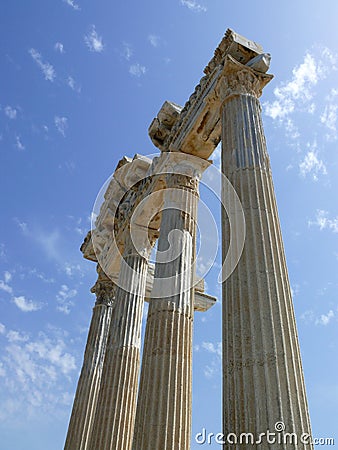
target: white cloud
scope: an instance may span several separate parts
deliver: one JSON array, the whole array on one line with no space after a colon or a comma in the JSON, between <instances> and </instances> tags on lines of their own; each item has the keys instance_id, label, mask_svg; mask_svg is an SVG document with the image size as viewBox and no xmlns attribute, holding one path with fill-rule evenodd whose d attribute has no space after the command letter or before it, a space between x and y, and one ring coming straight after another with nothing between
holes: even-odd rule
<instances>
[{"instance_id":1,"label":"white cloud","mask_svg":"<svg viewBox=\"0 0 338 450\"><path fill-rule=\"evenodd\" d=\"M25 147L21 141L21 139L17 134L16 136L16 147L20 150L25 150Z\"/></svg>"},{"instance_id":2,"label":"white cloud","mask_svg":"<svg viewBox=\"0 0 338 450\"><path fill-rule=\"evenodd\" d=\"M11 286L8 283L11 281L12 277L11 273L7 271L5 271L4 274L4 280L0 280L0 290L1 290L10 294L12 294L13 290Z\"/></svg>"},{"instance_id":3,"label":"white cloud","mask_svg":"<svg viewBox=\"0 0 338 450\"><path fill-rule=\"evenodd\" d=\"M81 268L79 264L77 264L75 265L68 262L66 262L63 267L64 272L65 270L66 275L70 277L71 278L76 274L74 273L79 273L81 272Z\"/></svg>"},{"instance_id":4,"label":"white cloud","mask_svg":"<svg viewBox=\"0 0 338 450\"><path fill-rule=\"evenodd\" d=\"M209 379L213 377L217 371L216 367L213 365L206 365L204 368L204 374L206 378L210 378Z\"/></svg>"},{"instance_id":5,"label":"white cloud","mask_svg":"<svg viewBox=\"0 0 338 450\"><path fill-rule=\"evenodd\" d=\"M128 61L130 60L133 54L133 50L132 46L128 43L127 42L123 42L123 47L122 54L124 58Z\"/></svg>"},{"instance_id":6,"label":"white cloud","mask_svg":"<svg viewBox=\"0 0 338 450\"><path fill-rule=\"evenodd\" d=\"M54 46L54 50L62 54L65 53L64 46L61 42L56 42Z\"/></svg>"},{"instance_id":7,"label":"white cloud","mask_svg":"<svg viewBox=\"0 0 338 450\"><path fill-rule=\"evenodd\" d=\"M160 37L156 35L152 34L151 34L149 35L148 36L148 40L153 47L155 47L155 48L159 46L160 42Z\"/></svg>"},{"instance_id":8,"label":"white cloud","mask_svg":"<svg viewBox=\"0 0 338 450\"><path fill-rule=\"evenodd\" d=\"M0 334L5 334L6 328L4 324L0 323Z\"/></svg>"},{"instance_id":9,"label":"white cloud","mask_svg":"<svg viewBox=\"0 0 338 450\"><path fill-rule=\"evenodd\" d=\"M320 230L328 229L334 232L334 233L338 233L338 217L331 219L328 217L329 213L327 211L323 210L317 210L316 215L316 217L314 221L309 221L308 224L310 226L315 225L313 226L318 226Z\"/></svg>"},{"instance_id":10,"label":"white cloud","mask_svg":"<svg viewBox=\"0 0 338 450\"><path fill-rule=\"evenodd\" d=\"M87 46L90 51L95 52L101 53L103 51L104 47L102 39L102 37L97 34L96 30L95 25L92 25L89 32L84 36L84 40Z\"/></svg>"},{"instance_id":11,"label":"white cloud","mask_svg":"<svg viewBox=\"0 0 338 450\"><path fill-rule=\"evenodd\" d=\"M49 62L45 62L42 60L42 56L38 51L33 48L29 49L29 53L38 66L42 71L46 80L53 82L56 76L56 74L54 68Z\"/></svg>"},{"instance_id":12,"label":"white cloud","mask_svg":"<svg viewBox=\"0 0 338 450\"><path fill-rule=\"evenodd\" d=\"M313 322L314 320L314 312L311 310L307 310L300 316L301 320L308 324Z\"/></svg>"},{"instance_id":13,"label":"white cloud","mask_svg":"<svg viewBox=\"0 0 338 450\"><path fill-rule=\"evenodd\" d=\"M4 111L7 117L13 120L14 119L16 119L17 115L17 111L16 109L11 107L12 106L7 105L4 109Z\"/></svg>"},{"instance_id":14,"label":"white cloud","mask_svg":"<svg viewBox=\"0 0 338 450\"><path fill-rule=\"evenodd\" d=\"M138 63L131 65L129 69L129 73L134 76L139 77L140 77L145 74L147 70L145 66L143 66Z\"/></svg>"},{"instance_id":15,"label":"white cloud","mask_svg":"<svg viewBox=\"0 0 338 450\"><path fill-rule=\"evenodd\" d=\"M15 297L14 296L13 301L15 304L21 311L26 312L32 312L41 309L41 306L34 302L26 299L24 296L18 296L20 297Z\"/></svg>"},{"instance_id":16,"label":"white cloud","mask_svg":"<svg viewBox=\"0 0 338 450\"><path fill-rule=\"evenodd\" d=\"M320 174L325 175L327 174L326 166L322 160L318 159L317 155L316 155L315 151L311 150L306 153L306 154L303 160L299 165L300 175L305 178L307 174L311 174L314 181L317 181Z\"/></svg>"},{"instance_id":17,"label":"white cloud","mask_svg":"<svg viewBox=\"0 0 338 450\"><path fill-rule=\"evenodd\" d=\"M57 129L64 138L66 135L66 131L68 127L68 119L65 117L55 116L54 119L54 123Z\"/></svg>"},{"instance_id":18,"label":"white cloud","mask_svg":"<svg viewBox=\"0 0 338 450\"><path fill-rule=\"evenodd\" d=\"M68 75L67 81L67 85L74 91L78 93L82 92L81 91L81 89L77 84L73 77L69 76Z\"/></svg>"},{"instance_id":19,"label":"white cloud","mask_svg":"<svg viewBox=\"0 0 338 450\"><path fill-rule=\"evenodd\" d=\"M55 260L59 263L64 262L64 257L60 249L61 245L61 238L60 231L57 229L50 231L41 230L40 228L29 228L27 223L19 220L18 218L14 218L14 220L25 236L31 239L37 243L42 249L49 259Z\"/></svg>"},{"instance_id":20,"label":"white cloud","mask_svg":"<svg viewBox=\"0 0 338 450\"><path fill-rule=\"evenodd\" d=\"M181 5L185 6L189 9L195 12L206 12L207 10L207 8L206 7L201 5L194 0L180 0Z\"/></svg>"},{"instance_id":21,"label":"white cloud","mask_svg":"<svg viewBox=\"0 0 338 450\"><path fill-rule=\"evenodd\" d=\"M33 354L37 354L40 359L44 359L48 361L54 365L60 368L63 374L67 374L76 368L75 361L74 357L68 353L64 353L65 344L61 339L56 343L51 342L51 340L45 337L42 341L31 342L26 345L28 352Z\"/></svg>"},{"instance_id":22,"label":"white cloud","mask_svg":"<svg viewBox=\"0 0 338 450\"><path fill-rule=\"evenodd\" d=\"M4 243L0 243L0 259L2 260L6 260L6 252Z\"/></svg>"},{"instance_id":23,"label":"white cloud","mask_svg":"<svg viewBox=\"0 0 338 450\"><path fill-rule=\"evenodd\" d=\"M7 282L11 281L12 277L12 274L10 272L6 271L4 273L4 278L6 283L9 283Z\"/></svg>"},{"instance_id":24,"label":"white cloud","mask_svg":"<svg viewBox=\"0 0 338 450\"><path fill-rule=\"evenodd\" d=\"M202 348L206 350L207 352L217 354L220 358L222 355L222 344L223 343L219 342L215 344L211 342L202 342Z\"/></svg>"},{"instance_id":25,"label":"white cloud","mask_svg":"<svg viewBox=\"0 0 338 450\"><path fill-rule=\"evenodd\" d=\"M77 290L75 289L71 289L66 285L62 285L56 297L58 303L57 310L67 315L71 312L70 307L74 305L74 301L69 300L73 298L77 295Z\"/></svg>"},{"instance_id":26,"label":"white cloud","mask_svg":"<svg viewBox=\"0 0 338 450\"><path fill-rule=\"evenodd\" d=\"M21 334L20 332L13 330L9 330L9 331L6 336L9 342L26 342L29 340L29 336L25 334Z\"/></svg>"},{"instance_id":27,"label":"white cloud","mask_svg":"<svg viewBox=\"0 0 338 450\"><path fill-rule=\"evenodd\" d=\"M5 282L2 280L0 280L0 290L1 290L10 294L12 294L13 290L11 286L10 286Z\"/></svg>"},{"instance_id":28,"label":"white cloud","mask_svg":"<svg viewBox=\"0 0 338 450\"><path fill-rule=\"evenodd\" d=\"M6 399L2 403L0 418L1 422L24 419L28 416L38 418L43 415L52 413L55 417L61 413L64 414L64 405L70 405L72 396L66 390L72 381L70 376L76 369L75 357L67 350L63 337L65 335L64 330L53 330L49 327L49 336L41 332L34 338L23 331L16 331L3 329L3 336L7 341L7 345L2 348L0 359L0 373L2 385L6 391ZM68 349L70 344L69 340L67 344Z\"/></svg>"},{"instance_id":29,"label":"white cloud","mask_svg":"<svg viewBox=\"0 0 338 450\"><path fill-rule=\"evenodd\" d=\"M295 67L292 72L292 79L274 89L275 100L264 104L265 110L265 114L276 120L282 121L299 109L304 110L312 115L315 110L315 105L312 100L314 96L315 92L314 88L317 84L319 80L324 79L330 71L335 70L334 62L336 57L331 53L329 49L326 48L321 50L321 57L316 60L315 57L308 52L305 56L303 61L300 65Z\"/></svg>"},{"instance_id":30,"label":"white cloud","mask_svg":"<svg viewBox=\"0 0 338 450\"><path fill-rule=\"evenodd\" d=\"M327 139L330 140L336 140L337 138L337 129L336 125L337 121L337 116L338 106L335 104L328 104L330 105L326 105L325 109L320 118L321 123L328 129Z\"/></svg>"},{"instance_id":31,"label":"white cloud","mask_svg":"<svg viewBox=\"0 0 338 450\"><path fill-rule=\"evenodd\" d=\"M334 312L331 310L326 314L322 314L319 319L316 320L316 325L321 325L325 326L329 324L329 323L335 316Z\"/></svg>"},{"instance_id":32,"label":"white cloud","mask_svg":"<svg viewBox=\"0 0 338 450\"><path fill-rule=\"evenodd\" d=\"M80 10L80 6L74 1L76 0L62 0L70 6L75 10Z\"/></svg>"},{"instance_id":33,"label":"white cloud","mask_svg":"<svg viewBox=\"0 0 338 450\"><path fill-rule=\"evenodd\" d=\"M14 220L15 222L23 233L23 234L27 234L28 232L28 226L26 222L23 222L18 219L19 218L14 218Z\"/></svg>"}]
</instances>

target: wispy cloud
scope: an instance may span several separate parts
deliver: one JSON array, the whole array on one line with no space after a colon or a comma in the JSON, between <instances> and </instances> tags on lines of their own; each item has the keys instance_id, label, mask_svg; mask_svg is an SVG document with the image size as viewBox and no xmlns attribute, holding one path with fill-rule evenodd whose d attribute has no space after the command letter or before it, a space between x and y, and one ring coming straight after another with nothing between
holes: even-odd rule
<instances>
[{"instance_id":1,"label":"wispy cloud","mask_svg":"<svg viewBox=\"0 0 338 450\"><path fill-rule=\"evenodd\" d=\"M330 310L327 314L322 314L318 319L317 318L315 322L317 325L321 325L325 326L328 325L331 320L335 317L335 314L333 310Z\"/></svg>"},{"instance_id":2,"label":"wispy cloud","mask_svg":"<svg viewBox=\"0 0 338 450\"><path fill-rule=\"evenodd\" d=\"M133 54L133 49L131 45L132 44L126 43L128 42L123 42L122 45L122 56L128 61L130 60Z\"/></svg>"},{"instance_id":3,"label":"wispy cloud","mask_svg":"<svg viewBox=\"0 0 338 450\"><path fill-rule=\"evenodd\" d=\"M13 330L9 330L6 336L9 342L26 342L29 340L29 336L26 334L20 333L19 331Z\"/></svg>"},{"instance_id":4,"label":"wispy cloud","mask_svg":"<svg viewBox=\"0 0 338 450\"><path fill-rule=\"evenodd\" d=\"M4 108L4 111L7 117L13 120L16 119L17 115L17 110L9 105Z\"/></svg>"},{"instance_id":5,"label":"wispy cloud","mask_svg":"<svg viewBox=\"0 0 338 450\"><path fill-rule=\"evenodd\" d=\"M95 25L91 25L89 32L84 36L84 39L85 43L90 51L100 53L103 51L104 47L103 40L102 42L102 37L98 35Z\"/></svg>"},{"instance_id":6,"label":"wispy cloud","mask_svg":"<svg viewBox=\"0 0 338 450\"><path fill-rule=\"evenodd\" d=\"M220 358L222 355L222 344L223 343L219 342L215 344L211 342L202 342L202 348L206 350L207 352L217 354Z\"/></svg>"},{"instance_id":7,"label":"wispy cloud","mask_svg":"<svg viewBox=\"0 0 338 450\"><path fill-rule=\"evenodd\" d=\"M80 6L73 0L62 0L70 6L75 10L80 10Z\"/></svg>"},{"instance_id":8,"label":"wispy cloud","mask_svg":"<svg viewBox=\"0 0 338 450\"><path fill-rule=\"evenodd\" d=\"M55 116L54 118L54 122L55 126L59 132L64 138L66 135L66 131L68 127L68 119L65 117Z\"/></svg>"},{"instance_id":9,"label":"wispy cloud","mask_svg":"<svg viewBox=\"0 0 338 450\"><path fill-rule=\"evenodd\" d=\"M65 344L60 332L49 329L48 334L40 332L34 337L22 330L7 330L4 324L0 324L0 331L3 345L1 349L0 366L1 385L6 389L6 398L2 403L0 418L1 422L25 419L29 416L41 417L41 414L57 414L64 410L64 404L70 406L73 397L65 391L70 382L70 376L76 369L75 357L69 351L70 343Z\"/></svg>"},{"instance_id":10,"label":"wispy cloud","mask_svg":"<svg viewBox=\"0 0 338 450\"><path fill-rule=\"evenodd\" d=\"M0 290L1 290L10 294L12 294L13 290L11 286L3 280L0 280Z\"/></svg>"},{"instance_id":11,"label":"wispy cloud","mask_svg":"<svg viewBox=\"0 0 338 450\"><path fill-rule=\"evenodd\" d=\"M25 147L22 142L20 136L16 135L15 139L15 143L16 147L20 150L25 150Z\"/></svg>"},{"instance_id":12,"label":"wispy cloud","mask_svg":"<svg viewBox=\"0 0 338 450\"><path fill-rule=\"evenodd\" d=\"M320 314L320 315L316 317L316 313L312 310L308 310L304 312L301 316L301 319L308 325L312 324L324 326L327 326L332 320L337 318L337 314L333 311L335 310L330 309L326 314Z\"/></svg>"},{"instance_id":13,"label":"wispy cloud","mask_svg":"<svg viewBox=\"0 0 338 450\"><path fill-rule=\"evenodd\" d=\"M204 369L204 373L205 377L209 379L213 377L220 372L221 366L222 346L221 342L214 343L210 342L202 342L202 345L195 345L194 348L195 351L199 351L202 349L209 353L213 355L211 361L205 365Z\"/></svg>"},{"instance_id":14,"label":"wispy cloud","mask_svg":"<svg viewBox=\"0 0 338 450\"><path fill-rule=\"evenodd\" d=\"M12 277L12 275L9 271L5 271L4 274L4 278L6 283L9 283L7 282L11 281Z\"/></svg>"},{"instance_id":15,"label":"wispy cloud","mask_svg":"<svg viewBox=\"0 0 338 450\"><path fill-rule=\"evenodd\" d=\"M53 260L59 263L64 263L64 257L61 250L61 235L59 230L55 229L51 231L42 230L37 227L30 228L27 223L18 219L19 218L14 218L15 223L16 223L24 235L29 238L33 241L37 243L49 259Z\"/></svg>"},{"instance_id":16,"label":"wispy cloud","mask_svg":"<svg viewBox=\"0 0 338 450\"><path fill-rule=\"evenodd\" d=\"M68 262L65 262L63 269L67 276L71 278L73 278L76 274L78 275L82 273L81 268L79 264L72 264Z\"/></svg>"},{"instance_id":17,"label":"wispy cloud","mask_svg":"<svg viewBox=\"0 0 338 450\"><path fill-rule=\"evenodd\" d=\"M68 315L70 312L70 307L74 305L74 302L70 300L75 297L77 294L77 290L75 289L71 289L66 285L62 285L56 297L58 303L57 310L63 313Z\"/></svg>"},{"instance_id":18,"label":"wispy cloud","mask_svg":"<svg viewBox=\"0 0 338 450\"><path fill-rule=\"evenodd\" d=\"M2 280L0 280L0 290L1 290L10 294L12 294L13 290L9 283L11 281L12 277L11 273L7 271L5 271L4 274L4 279Z\"/></svg>"},{"instance_id":19,"label":"wispy cloud","mask_svg":"<svg viewBox=\"0 0 338 450\"><path fill-rule=\"evenodd\" d=\"M29 51L29 53L38 66L42 71L46 80L53 82L56 76L56 74L53 66L48 62L44 62L42 58L42 56L36 49L32 48Z\"/></svg>"},{"instance_id":20,"label":"wispy cloud","mask_svg":"<svg viewBox=\"0 0 338 450\"><path fill-rule=\"evenodd\" d=\"M62 54L65 53L64 46L61 42L56 42L54 46L54 50Z\"/></svg>"},{"instance_id":21,"label":"wispy cloud","mask_svg":"<svg viewBox=\"0 0 338 450\"><path fill-rule=\"evenodd\" d=\"M315 112L316 107L313 99L316 93L314 88L320 80L325 79L331 70L336 70L335 62L337 57L327 48L321 49L321 56L317 58L309 52L306 53L303 62L292 70L292 76L291 80L281 84L274 89L275 100L271 102L266 102L264 105L265 114L275 120L282 122L288 120L290 125L290 115L297 111L304 111L311 114Z\"/></svg>"},{"instance_id":22,"label":"wispy cloud","mask_svg":"<svg viewBox=\"0 0 338 450\"><path fill-rule=\"evenodd\" d=\"M180 0L180 4L186 7L190 10L196 12L206 12L207 10L207 8L206 7L201 5L194 0Z\"/></svg>"},{"instance_id":23,"label":"wispy cloud","mask_svg":"<svg viewBox=\"0 0 338 450\"><path fill-rule=\"evenodd\" d=\"M145 75L146 71L147 71L146 67L138 63L131 65L129 69L129 73L133 76L138 77L138 78L144 75Z\"/></svg>"},{"instance_id":24,"label":"wispy cloud","mask_svg":"<svg viewBox=\"0 0 338 450\"><path fill-rule=\"evenodd\" d=\"M337 117L338 107L336 103L332 103L332 100L331 100L329 104L325 106L325 111L321 114L320 119L321 123L326 127L327 133L326 137L328 141L333 141L338 139L337 130ZM331 90L332 95L331 99L334 99L336 102L336 95L332 92L336 90Z\"/></svg>"},{"instance_id":25,"label":"wispy cloud","mask_svg":"<svg viewBox=\"0 0 338 450\"><path fill-rule=\"evenodd\" d=\"M265 103L265 114L269 116L273 119L281 119L295 111L297 101L302 101L302 102L311 100L313 96L312 87L317 84L319 77L319 68L314 58L311 54L307 53L304 58L303 63L293 69L293 75L292 79L283 85L274 89L274 94L276 98L272 103L269 102Z\"/></svg>"},{"instance_id":26,"label":"wispy cloud","mask_svg":"<svg viewBox=\"0 0 338 450\"><path fill-rule=\"evenodd\" d=\"M15 297L14 296L13 301L15 304L21 311L26 312L32 312L41 309L41 305L32 301L28 300L23 296L18 296L20 297Z\"/></svg>"},{"instance_id":27,"label":"wispy cloud","mask_svg":"<svg viewBox=\"0 0 338 450\"><path fill-rule=\"evenodd\" d=\"M148 35L148 38L147 38L151 45L156 48L157 47L159 46L160 42L160 37L156 35L152 34Z\"/></svg>"},{"instance_id":28,"label":"wispy cloud","mask_svg":"<svg viewBox=\"0 0 338 450\"><path fill-rule=\"evenodd\" d=\"M299 164L299 169L301 177L306 177L309 173L314 181L318 181L318 175L327 175L327 170L325 165L323 161L319 159L314 149L307 152L303 160Z\"/></svg>"},{"instance_id":29,"label":"wispy cloud","mask_svg":"<svg viewBox=\"0 0 338 450\"><path fill-rule=\"evenodd\" d=\"M328 229L335 233L338 233L338 216L334 218L333 219L329 218L329 212L324 210L317 210L315 220L312 220L308 221L308 225L311 226L315 226L319 227L320 230Z\"/></svg>"},{"instance_id":30,"label":"wispy cloud","mask_svg":"<svg viewBox=\"0 0 338 450\"><path fill-rule=\"evenodd\" d=\"M73 77L69 76L68 77L66 81L68 86L74 91L78 93L82 92L81 91L81 88L76 82Z\"/></svg>"}]
</instances>

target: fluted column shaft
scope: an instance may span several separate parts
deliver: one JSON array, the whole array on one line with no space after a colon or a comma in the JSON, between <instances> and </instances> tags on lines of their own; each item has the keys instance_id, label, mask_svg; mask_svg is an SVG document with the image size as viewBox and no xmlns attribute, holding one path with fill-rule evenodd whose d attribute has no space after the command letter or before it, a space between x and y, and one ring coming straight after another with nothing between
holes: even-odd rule
<instances>
[{"instance_id":1,"label":"fluted column shaft","mask_svg":"<svg viewBox=\"0 0 338 450\"><path fill-rule=\"evenodd\" d=\"M242 203L246 224L246 236L243 253L235 271L223 284L223 390L224 434L250 432L257 438L260 433L275 432L275 422L282 421L285 425L285 432L297 434L299 441L302 434L311 432L295 318L271 172L261 118L261 107L258 100L259 91L254 95L257 81L251 71L242 71L240 75L232 74L231 87L225 96L222 111L222 170L234 187ZM250 448L279 450L312 449L312 445L301 443L268 443L263 436L262 444L246 446L225 444L226 449L239 449ZM236 233L230 234L229 218L223 210L222 225L224 259L229 247L229 239L236 239ZM224 198L225 206L232 199Z\"/></svg>"},{"instance_id":2,"label":"fluted column shaft","mask_svg":"<svg viewBox=\"0 0 338 450\"><path fill-rule=\"evenodd\" d=\"M186 450L190 448L191 428L192 380L192 341L193 319L193 283L194 269L196 213L198 198L198 179L176 174L168 174L167 185L169 192L165 191L164 204L158 246L157 260L155 268L154 286L149 306L143 354L141 375L133 446L133 450L151 450L155 449L168 450Z\"/></svg>"},{"instance_id":3,"label":"fluted column shaft","mask_svg":"<svg viewBox=\"0 0 338 450\"><path fill-rule=\"evenodd\" d=\"M136 406L140 360L140 339L147 269L148 265L146 257L138 253L128 238L125 246L124 259L121 263L118 286L116 290L115 305L110 326L101 385L94 424L94 429L89 447L90 450L127 450L131 448Z\"/></svg>"},{"instance_id":4,"label":"fluted column shaft","mask_svg":"<svg viewBox=\"0 0 338 450\"><path fill-rule=\"evenodd\" d=\"M64 449L67 450L84 450L88 448L88 444L91 434L96 406L101 380L102 370L106 347L109 326L114 302L115 284L106 276L98 266L99 278L92 290L96 295L97 299L94 308L87 341L82 369L78 383Z\"/></svg>"}]
</instances>

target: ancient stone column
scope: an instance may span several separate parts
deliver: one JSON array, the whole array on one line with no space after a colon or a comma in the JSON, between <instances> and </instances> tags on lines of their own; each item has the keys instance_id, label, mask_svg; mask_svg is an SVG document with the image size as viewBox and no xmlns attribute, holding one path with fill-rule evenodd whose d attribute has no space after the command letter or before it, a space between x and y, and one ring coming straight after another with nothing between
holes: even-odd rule
<instances>
[{"instance_id":1,"label":"ancient stone column","mask_svg":"<svg viewBox=\"0 0 338 450\"><path fill-rule=\"evenodd\" d=\"M186 166L178 164L172 167L173 172L166 176L168 190L164 190L164 202L155 270L153 291L150 299L145 338L133 447L134 450L152 450L156 449L177 450L185 450L190 449L192 393L192 341L194 302L193 278L194 271L196 219L198 196L198 180L208 163L203 160L176 153L173 159L178 161L186 158Z\"/></svg>"},{"instance_id":2,"label":"ancient stone column","mask_svg":"<svg viewBox=\"0 0 338 450\"><path fill-rule=\"evenodd\" d=\"M258 98L264 85L269 81L268 76L235 62L226 61L224 76L218 95L222 96L222 170L234 187L242 203L246 224L246 237L243 252L237 267L230 277L223 283L223 386L224 434L251 432L257 438L260 433L275 432L277 440L273 443L263 436L262 443L248 446L225 443L225 449L240 449L244 448L281 450L302 449L313 449L312 445L299 442L302 434L311 432L304 381L293 306L273 183L261 118L261 108ZM229 247L229 239L236 240L236 222L230 233L229 218L223 210L222 226L224 259ZM285 433L297 433L299 443L283 442L283 433L278 433L285 427ZM231 196L224 192L224 203L231 207Z\"/></svg>"},{"instance_id":3,"label":"ancient stone column","mask_svg":"<svg viewBox=\"0 0 338 450\"><path fill-rule=\"evenodd\" d=\"M127 450L131 448L136 408L140 359L140 338L148 262L148 258L152 244L142 252L136 250L128 232L126 239L123 258L116 290L115 305L110 325L100 391L97 406L92 436L89 447L90 450Z\"/></svg>"},{"instance_id":4,"label":"ancient stone column","mask_svg":"<svg viewBox=\"0 0 338 450\"><path fill-rule=\"evenodd\" d=\"M106 275L98 264L97 268L98 274L98 280L91 290L96 296L96 302L94 308L87 341L82 369L78 383L65 445L65 450L84 450L88 448L88 441L91 434L96 405L101 381L101 377L104 358L111 315L114 303L115 289L115 285Z\"/></svg>"}]
</instances>

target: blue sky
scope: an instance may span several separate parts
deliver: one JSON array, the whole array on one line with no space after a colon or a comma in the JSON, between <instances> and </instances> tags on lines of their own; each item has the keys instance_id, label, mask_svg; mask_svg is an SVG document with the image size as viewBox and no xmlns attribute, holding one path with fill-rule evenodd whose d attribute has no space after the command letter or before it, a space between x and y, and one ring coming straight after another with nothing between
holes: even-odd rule
<instances>
[{"instance_id":1,"label":"blue sky","mask_svg":"<svg viewBox=\"0 0 338 450\"><path fill-rule=\"evenodd\" d=\"M138 153L147 155L156 152L147 134L148 127L165 99L183 105L202 76L202 71L228 27L262 44L272 55L271 71L276 77L265 89L262 99L263 118L272 168L292 288L314 437L337 437L338 398L338 331L337 269L338 265L337 145L338 79L338 3L334 0L321 2L306 0L277 2L257 1L227 2L216 0L127 1L123 2L76 0L23 1L11 0L0 4L0 132L2 229L0 239L0 450L57 450L63 447L74 392L79 374L94 297L89 291L96 278L95 265L82 259L79 247L90 225L89 217L97 194L121 157ZM204 427L211 432L221 432L221 308L218 304L206 314L196 313L194 343L194 380L193 435ZM206 279L209 293L219 296L216 265ZM217 220L219 216L217 200L204 197ZM220 161L216 151L215 165ZM193 450L202 447L193 443Z\"/></svg>"}]
</instances>

